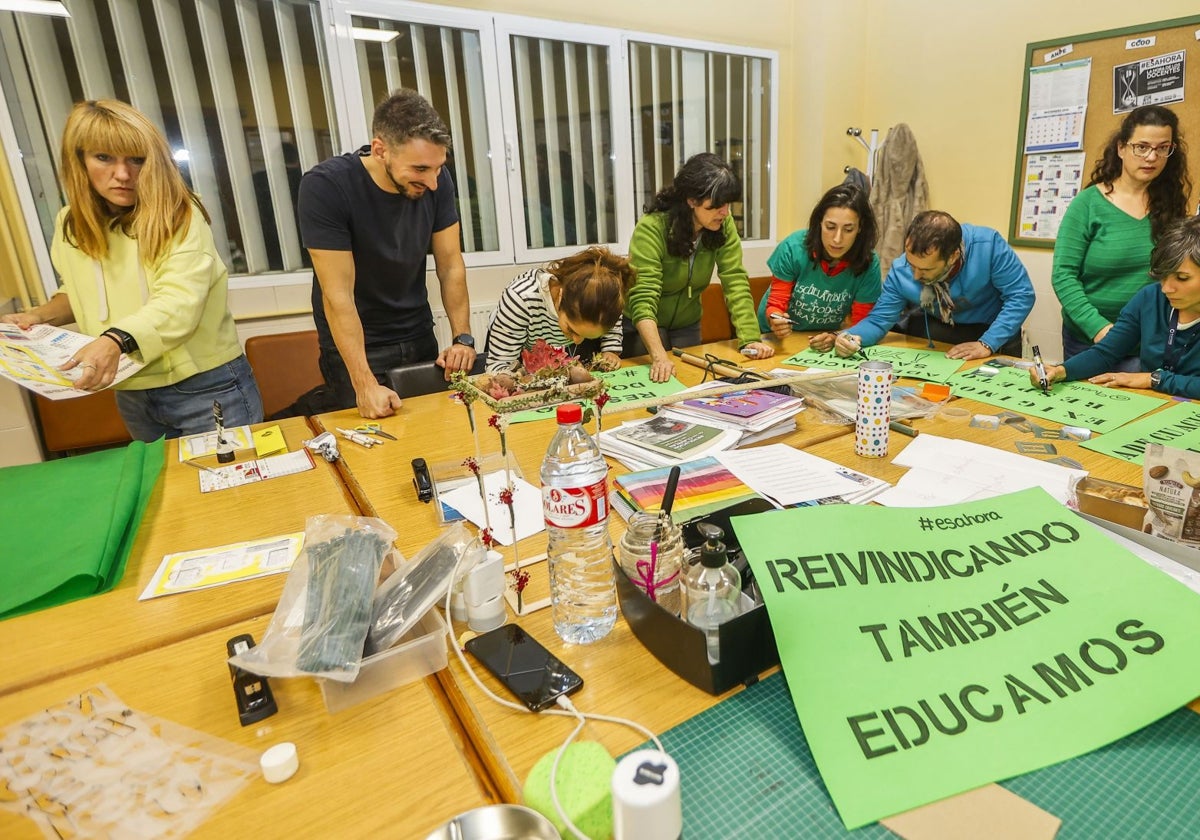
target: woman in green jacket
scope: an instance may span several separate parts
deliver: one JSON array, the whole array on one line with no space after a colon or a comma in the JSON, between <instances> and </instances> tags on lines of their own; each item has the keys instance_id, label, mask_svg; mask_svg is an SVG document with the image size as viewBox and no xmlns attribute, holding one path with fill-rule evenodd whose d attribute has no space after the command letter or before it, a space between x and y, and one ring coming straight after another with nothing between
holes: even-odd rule
<instances>
[{"instance_id":1,"label":"woman in green jacket","mask_svg":"<svg viewBox=\"0 0 1200 840\"><path fill-rule=\"evenodd\" d=\"M638 280L629 295L623 324L625 357L651 355L651 380L665 382L674 372L670 348L700 345L701 294L708 285L715 266L742 354L755 359L773 356L774 347L762 342L746 271L743 265L741 241L729 211L730 203L741 199L741 186L729 166L715 154L701 153L689 158L670 185L656 195L637 224L630 240L630 262L636 267Z\"/></svg>"}]
</instances>

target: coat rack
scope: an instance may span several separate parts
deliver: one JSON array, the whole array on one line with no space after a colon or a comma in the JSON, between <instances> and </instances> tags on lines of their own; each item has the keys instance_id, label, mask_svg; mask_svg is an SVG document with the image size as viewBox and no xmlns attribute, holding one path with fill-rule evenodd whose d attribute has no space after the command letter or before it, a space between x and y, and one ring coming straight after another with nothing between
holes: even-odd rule
<instances>
[{"instance_id":1,"label":"coat rack","mask_svg":"<svg viewBox=\"0 0 1200 840\"><path fill-rule=\"evenodd\" d=\"M868 180L872 180L874 175L876 155L879 148L879 129L871 129L869 133L869 143L862 138L862 128L850 127L846 130L847 135L858 141L867 151L866 173ZM843 171L848 173L851 167L846 165Z\"/></svg>"}]
</instances>

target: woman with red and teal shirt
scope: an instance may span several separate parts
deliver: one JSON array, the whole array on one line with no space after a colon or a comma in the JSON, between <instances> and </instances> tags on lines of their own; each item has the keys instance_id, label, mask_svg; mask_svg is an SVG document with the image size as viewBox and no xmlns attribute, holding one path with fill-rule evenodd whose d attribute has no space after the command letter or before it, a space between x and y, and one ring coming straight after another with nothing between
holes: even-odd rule
<instances>
[{"instance_id":1,"label":"woman with red and teal shirt","mask_svg":"<svg viewBox=\"0 0 1200 840\"><path fill-rule=\"evenodd\" d=\"M879 296L881 287L880 263L874 251L877 232L876 222L865 193L855 185L841 184L826 192L812 212L807 230L795 231L778 245L767 262L773 276L770 289L760 302L758 316L760 328L782 340L794 330L819 332L809 340L812 348L824 352L832 348L838 329L856 323L866 316Z\"/></svg>"}]
</instances>

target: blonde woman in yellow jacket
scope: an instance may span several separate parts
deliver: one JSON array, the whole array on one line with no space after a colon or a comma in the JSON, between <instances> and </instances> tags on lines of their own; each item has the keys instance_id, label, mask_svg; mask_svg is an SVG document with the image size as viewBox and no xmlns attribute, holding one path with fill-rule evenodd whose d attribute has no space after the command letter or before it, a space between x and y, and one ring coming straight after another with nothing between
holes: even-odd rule
<instances>
[{"instance_id":1,"label":"blonde woman in yellow jacket","mask_svg":"<svg viewBox=\"0 0 1200 840\"><path fill-rule=\"evenodd\" d=\"M79 368L77 387L94 391L112 386L122 352L146 366L115 386L118 408L133 438L146 441L212 430L214 400L221 405L226 426L262 421L261 396L238 340L227 302L228 272L216 250L207 212L185 184L163 135L142 113L117 100L79 102L69 115L63 135L60 171L68 203L57 219L50 255L63 285L49 302L4 320L22 325L76 323L80 331L97 338L78 352L62 369Z\"/></svg>"}]
</instances>

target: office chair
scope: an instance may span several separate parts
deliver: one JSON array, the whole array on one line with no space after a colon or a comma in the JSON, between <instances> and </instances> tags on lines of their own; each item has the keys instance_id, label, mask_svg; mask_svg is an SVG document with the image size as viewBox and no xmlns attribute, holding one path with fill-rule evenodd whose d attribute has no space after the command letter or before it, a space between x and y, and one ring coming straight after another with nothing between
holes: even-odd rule
<instances>
[{"instance_id":1,"label":"office chair","mask_svg":"<svg viewBox=\"0 0 1200 840\"><path fill-rule=\"evenodd\" d=\"M388 384L402 399L449 390L449 384L445 379L444 370L431 361L396 367L386 372ZM483 372L486 362L485 354L479 353L469 375L476 375Z\"/></svg>"}]
</instances>

